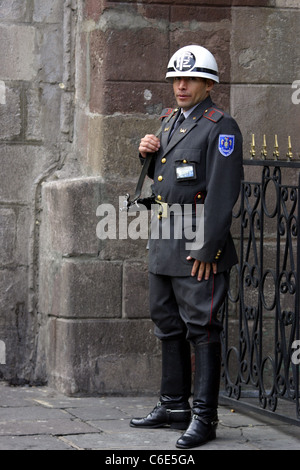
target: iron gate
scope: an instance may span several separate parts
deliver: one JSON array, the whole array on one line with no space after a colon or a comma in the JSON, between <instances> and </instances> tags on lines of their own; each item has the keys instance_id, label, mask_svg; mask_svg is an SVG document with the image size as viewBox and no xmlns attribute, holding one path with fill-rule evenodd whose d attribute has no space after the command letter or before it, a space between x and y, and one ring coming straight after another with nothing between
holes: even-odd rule
<instances>
[{"instance_id":1,"label":"iron gate","mask_svg":"<svg viewBox=\"0 0 300 470\"><path fill-rule=\"evenodd\" d=\"M285 160L279 159L276 135L273 159L267 159L265 141L261 153L261 159L255 159L254 135L251 150L251 159L244 161L246 178L242 183L240 199L234 221L240 232L240 262L231 272L231 287L221 313L224 327L222 340L223 348L223 366L222 375L224 387L223 395L229 402L261 410L276 412L274 416L282 417L300 424L299 379L300 346L299 327L299 306L300 230L299 226L300 216L299 192L300 188L300 160L293 158L290 145ZM252 182L251 173L255 176Z\"/></svg>"}]
</instances>

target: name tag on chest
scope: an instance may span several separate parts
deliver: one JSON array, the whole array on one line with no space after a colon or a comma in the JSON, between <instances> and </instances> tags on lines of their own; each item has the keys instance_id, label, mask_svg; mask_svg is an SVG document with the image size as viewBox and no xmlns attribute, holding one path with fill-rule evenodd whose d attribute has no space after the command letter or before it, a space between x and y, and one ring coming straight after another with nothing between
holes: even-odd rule
<instances>
[{"instance_id":1,"label":"name tag on chest","mask_svg":"<svg viewBox=\"0 0 300 470\"><path fill-rule=\"evenodd\" d=\"M192 180L196 179L196 173L195 164L193 163L188 163L186 164L181 164L175 167L176 175L176 179L179 181Z\"/></svg>"}]
</instances>

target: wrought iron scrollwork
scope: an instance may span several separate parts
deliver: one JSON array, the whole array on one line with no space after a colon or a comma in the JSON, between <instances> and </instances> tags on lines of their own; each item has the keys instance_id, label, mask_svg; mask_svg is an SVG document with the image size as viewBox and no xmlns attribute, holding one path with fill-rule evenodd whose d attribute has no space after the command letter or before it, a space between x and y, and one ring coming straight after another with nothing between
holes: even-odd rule
<instances>
[{"instance_id":1,"label":"wrought iron scrollwork","mask_svg":"<svg viewBox=\"0 0 300 470\"><path fill-rule=\"evenodd\" d=\"M256 399L260 407L273 412L277 411L279 401L296 403L296 419L300 419L299 384L299 364L292 362L293 343L299 340L299 310L300 236L299 232L300 214L299 200L300 178L296 184L289 184L283 181L283 170L287 165L278 160L246 160L244 164L262 166L260 182L243 181L241 191L240 205L235 214L240 223L240 262L231 273L231 288L221 314L224 326L222 339L223 345L223 378L227 395L241 401L248 397ZM288 168L300 169L300 162L289 161ZM252 139L252 157L255 152ZM237 326L232 334L233 325Z\"/></svg>"}]
</instances>

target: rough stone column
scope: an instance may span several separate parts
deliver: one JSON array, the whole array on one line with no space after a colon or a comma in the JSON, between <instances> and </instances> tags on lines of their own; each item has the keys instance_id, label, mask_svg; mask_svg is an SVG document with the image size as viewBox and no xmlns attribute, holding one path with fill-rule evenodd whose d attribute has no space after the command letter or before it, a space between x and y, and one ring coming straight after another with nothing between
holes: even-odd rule
<instances>
[{"instance_id":1,"label":"rough stone column","mask_svg":"<svg viewBox=\"0 0 300 470\"><path fill-rule=\"evenodd\" d=\"M67 137L61 130L59 115L61 106L64 99L58 84L61 80L63 67L63 3L58 0L51 1L51 6L46 0L26 2L19 0L14 1L4 0L0 6L0 153L1 163L0 186L0 287L1 291L0 314L0 340L4 345L5 357L1 360L0 377L14 384L27 383L34 379L37 355L39 322L38 303L38 269L41 184L60 166L68 145Z\"/></svg>"}]
</instances>

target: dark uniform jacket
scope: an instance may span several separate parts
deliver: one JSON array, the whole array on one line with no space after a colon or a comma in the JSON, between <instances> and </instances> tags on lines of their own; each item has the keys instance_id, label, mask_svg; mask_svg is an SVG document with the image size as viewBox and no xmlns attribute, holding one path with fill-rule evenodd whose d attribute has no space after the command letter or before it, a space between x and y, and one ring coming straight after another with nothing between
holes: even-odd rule
<instances>
[{"instance_id":1,"label":"dark uniform jacket","mask_svg":"<svg viewBox=\"0 0 300 470\"><path fill-rule=\"evenodd\" d=\"M236 252L230 232L230 228L232 220L232 210L238 198L243 171L242 160L242 136L238 126L234 119L226 113L217 108L209 97L200 103L174 133L168 144L168 138L180 110L167 122L167 117L163 119L162 126L161 146L158 152L154 154L147 175L154 180L152 188L156 199L169 204L192 205L204 202L204 243L200 249L192 250L186 250L186 240L182 232L182 237L166 239L154 239L150 235L149 246L149 269L151 273L173 276L190 276L193 262L185 259L189 255L198 260L210 263L216 262L218 266L218 272L228 269L238 261ZM153 226L157 230L157 224L165 224L166 218L159 219L154 213ZM192 176L187 178L177 177L184 175L184 164L193 172ZM172 227L176 216L170 215L169 220Z\"/></svg>"}]
</instances>

